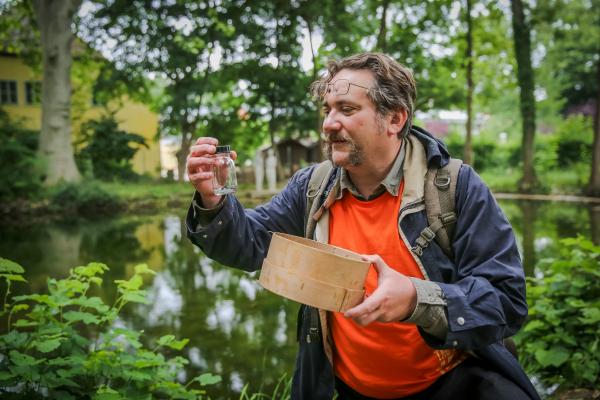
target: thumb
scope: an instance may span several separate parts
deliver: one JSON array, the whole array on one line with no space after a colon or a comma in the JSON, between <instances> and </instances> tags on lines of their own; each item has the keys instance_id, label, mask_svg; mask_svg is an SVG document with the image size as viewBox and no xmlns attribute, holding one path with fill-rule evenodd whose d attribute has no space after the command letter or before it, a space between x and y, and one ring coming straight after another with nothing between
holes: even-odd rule
<instances>
[{"instance_id":1,"label":"thumb","mask_svg":"<svg viewBox=\"0 0 600 400\"><path fill-rule=\"evenodd\" d=\"M389 268L383 259L377 254L374 254L370 255L361 255L361 258L365 261L370 262L375 268L378 273L379 274L384 273L386 269L390 269Z\"/></svg>"}]
</instances>

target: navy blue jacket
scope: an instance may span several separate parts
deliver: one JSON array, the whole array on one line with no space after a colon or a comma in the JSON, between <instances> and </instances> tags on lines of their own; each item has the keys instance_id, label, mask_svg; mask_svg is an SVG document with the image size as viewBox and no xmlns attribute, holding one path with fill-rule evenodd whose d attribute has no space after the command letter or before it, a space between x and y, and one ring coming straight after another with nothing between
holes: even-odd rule
<instances>
[{"instance_id":1,"label":"navy blue jacket","mask_svg":"<svg viewBox=\"0 0 600 400\"><path fill-rule=\"evenodd\" d=\"M514 335L527 317L524 274L513 231L488 188L468 165L463 165L459 172L456 190L456 206L457 220L452 244L454 259L449 259L435 242L425 249L418 261L424 268L429 279L439 284L447 301L448 334L443 341L420 330L423 338L432 347L437 349L454 348L465 350L487 361L492 367L518 384L535 399L539 397L517 361L502 344L502 339ZM266 256L271 236L269 232L283 232L304 237L307 186L314 167L307 167L297 172L284 189L266 204L253 209L245 209L234 196L228 196L223 207L208 226L200 226L192 206L188 212L187 221L188 237L210 257L225 265L249 271L258 270ZM305 340L310 327L321 326L310 322L311 307L302 307L299 314L299 339L300 345L293 385L293 399L331 399L334 388L334 377L331 365L325 356L322 342L318 340ZM448 163L450 157L444 145L425 131L415 127L406 141L416 149L410 158L417 167L420 162L424 168L442 166ZM407 205L403 199L398 223L400 236L412 246L427 223L423 197L419 195ZM422 180L422 171L413 171L404 162L405 190L412 178L416 188ZM423 154L424 160L418 160L419 154Z\"/></svg>"}]
</instances>

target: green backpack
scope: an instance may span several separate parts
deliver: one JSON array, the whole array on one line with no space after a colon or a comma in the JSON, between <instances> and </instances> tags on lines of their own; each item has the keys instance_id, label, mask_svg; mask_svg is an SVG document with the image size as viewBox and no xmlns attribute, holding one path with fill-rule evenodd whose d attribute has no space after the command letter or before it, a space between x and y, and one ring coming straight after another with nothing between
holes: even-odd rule
<instances>
[{"instance_id":1,"label":"green backpack","mask_svg":"<svg viewBox=\"0 0 600 400\"><path fill-rule=\"evenodd\" d=\"M422 256L424 250L434 239L446 255L452 259L453 255L451 241L456 221L455 202L456 183L459 170L462 164L462 160L451 158L448 164L440 168L430 167L426 174L424 185L424 196L426 212L429 225L422 230L411 251L418 256ZM328 187L331 176L335 169L329 160L319 164L314 170L311 176L306 193L307 203L305 219L306 223L305 237L312 238L317 221L313 217L321 206L323 193Z\"/></svg>"}]
</instances>

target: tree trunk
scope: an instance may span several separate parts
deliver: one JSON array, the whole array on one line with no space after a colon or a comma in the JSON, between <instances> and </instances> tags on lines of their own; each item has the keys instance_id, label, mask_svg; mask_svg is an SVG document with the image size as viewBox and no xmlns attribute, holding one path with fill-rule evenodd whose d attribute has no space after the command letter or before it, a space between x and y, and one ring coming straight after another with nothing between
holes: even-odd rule
<instances>
[{"instance_id":1,"label":"tree trunk","mask_svg":"<svg viewBox=\"0 0 600 400\"><path fill-rule=\"evenodd\" d=\"M600 205L590 205L589 208L590 224L591 236L592 242L596 245L600 246Z\"/></svg>"},{"instance_id":2,"label":"tree trunk","mask_svg":"<svg viewBox=\"0 0 600 400\"><path fill-rule=\"evenodd\" d=\"M387 11L389 4L389 0L384 0L382 5L383 9L382 10L382 14L380 22L380 27L376 46L378 50L382 52L386 52L387 48L387 42L386 38L387 30L386 22L387 16Z\"/></svg>"},{"instance_id":3,"label":"tree trunk","mask_svg":"<svg viewBox=\"0 0 600 400\"><path fill-rule=\"evenodd\" d=\"M522 0L511 0L512 15L513 35L518 73L518 82L520 90L520 107L522 119L522 147L523 169L523 177L520 183L520 190L526 193L531 192L536 185L537 181L534 168L534 154L535 118L534 75L531 60L530 28L525 20Z\"/></svg>"},{"instance_id":4,"label":"tree trunk","mask_svg":"<svg viewBox=\"0 0 600 400\"><path fill-rule=\"evenodd\" d=\"M186 170L186 166L187 158L192 143L192 139L196 129L197 121L195 120L191 123L186 121L185 118L187 118L187 113L183 118L182 127L181 144L180 148L176 153L178 173L178 182L184 182L187 171Z\"/></svg>"},{"instance_id":5,"label":"tree trunk","mask_svg":"<svg viewBox=\"0 0 600 400\"><path fill-rule=\"evenodd\" d=\"M473 114L472 110L473 96L473 79L472 75L473 71L473 57L472 16L471 17L472 0L466 0L466 11L467 33L466 40L467 44L466 53L466 61L467 95L466 102L467 110L466 135L464 149L464 162L472 166L474 161L472 142L472 128Z\"/></svg>"},{"instance_id":6,"label":"tree trunk","mask_svg":"<svg viewBox=\"0 0 600 400\"><path fill-rule=\"evenodd\" d=\"M43 73L42 92L42 119L38 153L47 161L45 181L45 185L53 185L61 181L70 182L76 182L80 180L81 176L76 166L73 151L70 114L71 102L71 69L72 61L71 46L74 36L71 27L74 17L81 4L81 0L34 0L33 4L41 39Z\"/></svg>"},{"instance_id":7,"label":"tree trunk","mask_svg":"<svg viewBox=\"0 0 600 400\"><path fill-rule=\"evenodd\" d=\"M594 137L592 149L592 162L590 179L587 190L587 194L591 196L600 197L600 59L597 63L597 86L596 109L594 120Z\"/></svg>"}]
</instances>

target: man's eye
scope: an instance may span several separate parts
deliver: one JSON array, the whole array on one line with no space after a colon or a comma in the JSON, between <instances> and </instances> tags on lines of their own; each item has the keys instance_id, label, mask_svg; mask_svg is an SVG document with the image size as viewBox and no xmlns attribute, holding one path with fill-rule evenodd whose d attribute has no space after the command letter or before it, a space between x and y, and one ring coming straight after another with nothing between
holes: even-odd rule
<instances>
[{"instance_id":1,"label":"man's eye","mask_svg":"<svg viewBox=\"0 0 600 400\"><path fill-rule=\"evenodd\" d=\"M331 111L327 108L323 108L322 111L323 115L326 115Z\"/></svg>"},{"instance_id":2,"label":"man's eye","mask_svg":"<svg viewBox=\"0 0 600 400\"><path fill-rule=\"evenodd\" d=\"M340 110L345 114L349 114L353 112L354 110L353 108L349 107L344 107Z\"/></svg>"}]
</instances>

